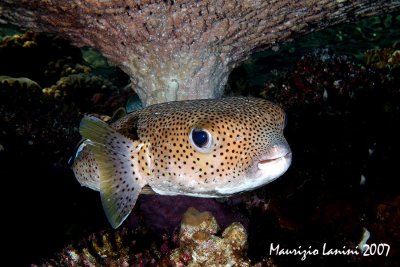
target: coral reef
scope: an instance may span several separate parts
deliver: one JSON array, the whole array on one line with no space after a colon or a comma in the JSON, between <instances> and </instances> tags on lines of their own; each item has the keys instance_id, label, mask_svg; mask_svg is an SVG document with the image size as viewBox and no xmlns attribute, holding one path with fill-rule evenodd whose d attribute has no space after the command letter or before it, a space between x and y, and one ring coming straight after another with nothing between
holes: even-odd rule
<instances>
[{"instance_id":1,"label":"coral reef","mask_svg":"<svg viewBox=\"0 0 400 267\"><path fill-rule=\"evenodd\" d=\"M285 131L296 159L286 175L267 187L231 199L206 202L196 207L200 210L210 210L222 229L236 221L243 222L248 236L248 257L259 266L350 266L354 267L373 266L399 266L399 192L397 179L400 144L398 124L400 96L398 67L390 65L382 68L353 63L351 58L320 51L289 65L291 69L285 74L278 74L279 79L265 84L266 97L279 99L286 108L288 123ZM174 198L142 197L140 208L136 209L130 219L130 229L147 226L133 232L98 232L107 227L97 194L89 194L76 183L65 164L78 137L76 127L82 114L90 112L112 114L114 107L121 107L128 92L119 90L111 92L110 88L91 90L65 89L66 95L43 94L42 89L49 88L63 78L61 72L66 71L67 75L85 76L86 64L77 58L71 65L67 55L63 61L52 54L52 60L45 59L49 56L43 50L37 60L20 59L14 52L14 64L18 60L21 73L1 73L0 92L0 175L3 179L3 187L12 190L15 201L4 195L4 212L11 219L5 221L7 231L4 241L6 245L4 266L26 266L31 262L44 262L53 266L63 266L56 260L40 261L41 257L50 258L66 244L95 232L90 238L63 250L65 261L71 255L96 260L98 266L108 264L153 265L170 266L170 251L182 249L179 244L179 233L173 232L183 211L181 203L190 201ZM353 247L359 244L365 227L371 235L367 243L387 243L392 247L389 257L375 256L366 257L358 256L307 257L305 262L294 256L275 256L265 259L271 243L287 248L308 247L319 248L325 243L333 248ZM33 70L43 66L39 74L32 75L24 71L24 66L37 63L29 68ZM49 82L43 82L44 72L56 68L57 73L49 73ZM277 89L290 85L290 90L285 93ZM50 61L61 66L46 68ZM218 231L210 237L223 238ZM1 67L6 58L2 53ZM161 215L155 212L159 206ZM152 228L161 230L151 233ZM324 97L325 89L328 97Z\"/></svg>"},{"instance_id":2,"label":"coral reef","mask_svg":"<svg viewBox=\"0 0 400 267\"><path fill-rule=\"evenodd\" d=\"M111 61L119 66L130 76L134 89L145 105L176 100L203 98L211 98L221 96L230 71L254 51L273 47L277 50L277 44L319 29L348 20L395 10L400 7L400 2L387 0L372 3L363 0L351 1L336 1L332 0L320 1L246 1L239 4L228 1L203 1L183 0L178 2L172 1L146 1L139 3L127 1L20 1L2 0L0 4L0 20L19 25L38 31L55 32L79 45L94 47Z\"/></svg>"},{"instance_id":3,"label":"coral reef","mask_svg":"<svg viewBox=\"0 0 400 267\"><path fill-rule=\"evenodd\" d=\"M210 212L200 212L193 208L189 208L183 215L179 234L170 236L153 237L143 228L139 227L134 231L123 229L112 232L102 232L98 234L93 234L75 244L71 244L65 248L52 259L45 260L39 265L32 266L155 266L250 266L250 262L245 255L247 247L247 236L246 231L240 223L233 223L222 232L221 236L217 236L218 225L216 220ZM171 250L170 245L179 247Z\"/></svg>"},{"instance_id":4,"label":"coral reef","mask_svg":"<svg viewBox=\"0 0 400 267\"><path fill-rule=\"evenodd\" d=\"M64 40L58 39L52 36L30 32L5 37L0 43L0 56L2 60L0 63L0 74L8 76L8 87L11 87L11 80L27 83L27 80L22 80L21 77L27 78L34 82L41 88L46 96L60 98L58 101L70 100L79 101L78 107L90 106L92 102L97 102L99 95L94 99L92 95L99 94L104 95L102 101L104 102L109 100L117 90L116 86L110 81L102 76L96 74L91 67L86 64L79 49L72 47L69 43ZM6 77L2 76L1 80L3 85ZM104 113L110 113L110 110L100 110ZM23 62L27 64L15 64L15 62ZM124 104L120 102L114 108Z\"/></svg>"},{"instance_id":5,"label":"coral reef","mask_svg":"<svg viewBox=\"0 0 400 267\"><path fill-rule=\"evenodd\" d=\"M356 65L352 60L345 56L337 56L333 54L328 50L318 50L313 53L305 55L290 71L276 82L266 83L265 90L260 93L261 96L275 99L285 107L290 107L294 105L309 104L322 104L326 101L334 101L338 98L349 101L360 88L369 87L368 71Z\"/></svg>"},{"instance_id":6,"label":"coral reef","mask_svg":"<svg viewBox=\"0 0 400 267\"><path fill-rule=\"evenodd\" d=\"M100 77L99 72L88 67L83 59L79 50L66 42L47 35L28 32L4 38L0 42L0 142L2 149L0 156L0 177L4 178L4 188L18 188L18 194L22 197L25 208L14 203L6 208L5 212L15 219L6 224L8 229L15 229L10 238L6 238L9 248L10 259L18 259L10 265L24 266L38 257L43 256L42 249L53 252L64 245L71 236L82 235L83 228L92 229L90 225L96 225L96 210L92 209L81 212L89 198L80 195L80 187L75 183L67 163L76 144L79 140L78 125L83 115L89 113L98 113L111 116L117 108L123 107L129 97L134 95L132 91L123 89L127 82L126 76L115 75L119 80L110 79L106 76ZM76 219L82 213L89 227L76 227L79 223ZM85 199L80 202L79 208L73 207L77 199ZM23 253L12 250L16 245ZM32 242L19 242L26 239L32 240ZM48 204L57 202L56 207ZM25 255L19 257L13 253ZM30 227L25 227L28 220Z\"/></svg>"},{"instance_id":7,"label":"coral reef","mask_svg":"<svg viewBox=\"0 0 400 267\"><path fill-rule=\"evenodd\" d=\"M64 157L68 155L79 137L76 127L79 123L82 114L90 112L112 115L117 108L123 106L128 98L133 95L131 92L118 90L110 81L98 75L93 74L93 70L85 65L79 49L72 47L67 42L47 35L28 32L27 33L6 37L0 42L0 55L2 59L0 63L0 110L1 114L0 123L2 129L1 138L5 146L20 147L16 144L22 140L33 149L44 146L49 148L45 153L55 153L62 150L57 141L61 135L68 142L66 155L58 160L65 161ZM15 64L15 62L23 62L27 64Z\"/></svg>"}]
</instances>

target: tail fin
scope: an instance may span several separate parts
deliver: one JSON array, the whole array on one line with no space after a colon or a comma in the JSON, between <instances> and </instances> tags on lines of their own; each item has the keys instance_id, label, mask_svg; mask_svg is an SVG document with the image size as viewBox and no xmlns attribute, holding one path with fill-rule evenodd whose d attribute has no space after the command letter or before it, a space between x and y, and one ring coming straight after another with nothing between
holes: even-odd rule
<instances>
[{"instance_id":1,"label":"tail fin","mask_svg":"<svg viewBox=\"0 0 400 267\"><path fill-rule=\"evenodd\" d=\"M94 155L98 166L98 171L100 179L100 191L102 203L107 217L113 228L120 226L132 210L143 187L147 182L140 174L137 161L138 150L142 146L117 132L101 120L93 117L86 117L82 119L79 130L82 136L88 140L87 144Z\"/></svg>"}]
</instances>

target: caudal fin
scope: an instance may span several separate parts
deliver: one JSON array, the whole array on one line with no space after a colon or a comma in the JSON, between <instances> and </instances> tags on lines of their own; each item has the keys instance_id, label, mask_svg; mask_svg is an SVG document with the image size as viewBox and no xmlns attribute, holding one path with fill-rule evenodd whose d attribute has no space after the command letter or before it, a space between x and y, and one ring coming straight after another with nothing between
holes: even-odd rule
<instances>
[{"instance_id":1,"label":"caudal fin","mask_svg":"<svg viewBox=\"0 0 400 267\"><path fill-rule=\"evenodd\" d=\"M137 153L141 146L117 132L101 120L93 117L86 117L82 119L79 130L82 136L88 140L87 144L94 155L99 169L98 171L100 179L100 191L103 207L108 220L114 229L120 226L132 210L143 187L147 182L140 175L137 162Z\"/></svg>"}]
</instances>

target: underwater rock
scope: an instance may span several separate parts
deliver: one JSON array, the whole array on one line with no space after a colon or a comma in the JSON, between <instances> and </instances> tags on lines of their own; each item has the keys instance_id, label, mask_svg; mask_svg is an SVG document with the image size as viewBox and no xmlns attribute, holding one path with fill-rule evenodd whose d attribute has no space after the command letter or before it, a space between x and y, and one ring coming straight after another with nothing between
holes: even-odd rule
<instances>
[{"instance_id":1,"label":"underwater rock","mask_svg":"<svg viewBox=\"0 0 400 267\"><path fill-rule=\"evenodd\" d=\"M169 256L173 266L250 266L250 262L245 255L245 251L247 248L247 236L246 231L240 223L233 223L224 230L221 236L216 235L218 227L216 220L210 212L200 212L193 208L189 208L183 216L181 226L179 237L180 244L179 248L173 250Z\"/></svg>"}]
</instances>

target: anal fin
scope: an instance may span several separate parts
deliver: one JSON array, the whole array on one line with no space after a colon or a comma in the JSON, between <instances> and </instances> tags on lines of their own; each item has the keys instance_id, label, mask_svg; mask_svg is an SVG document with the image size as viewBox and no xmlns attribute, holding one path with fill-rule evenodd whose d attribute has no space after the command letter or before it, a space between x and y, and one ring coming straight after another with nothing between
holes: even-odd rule
<instances>
[{"instance_id":1,"label":"anal fin","mask_svg":"<svg viewBox=\"0 0 400 267\"><path fill-rule=\"evenodd\" d=\"M141 194L150 195L157 195L157 194L149 185L145 185L142 189Z\"/></svg>"}]
</instances>

